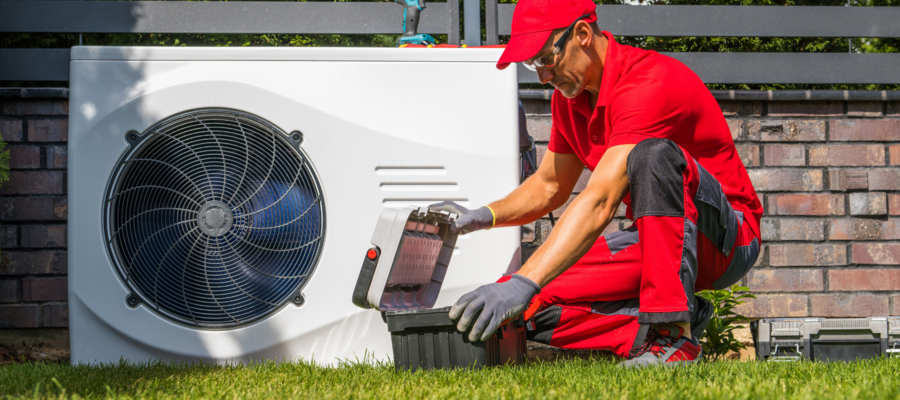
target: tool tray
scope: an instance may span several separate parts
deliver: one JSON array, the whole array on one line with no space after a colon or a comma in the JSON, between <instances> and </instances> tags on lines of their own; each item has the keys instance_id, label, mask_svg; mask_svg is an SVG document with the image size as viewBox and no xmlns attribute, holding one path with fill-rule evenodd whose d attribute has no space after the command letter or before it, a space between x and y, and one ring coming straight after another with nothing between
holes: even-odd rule
<instances>
[{"instance_id":1,"label":"tool tray","mask_svg":"<svg viewBox=\"0 0 900 400\"><path fill-rule=\"evenodd\" d=\"M452 219L448 214L425 211L412 206L398 210L386 208L380 216L371 240L373 247L367 251L352 297L353 303L361 308L381 310L391 336L396 370L441 369L491 366L522 363L525 359L525 328L521 318L503 326L486 342L469 342L467 332L458 332L455 324L449 317L449 307L433 309L446 274L458 235L448 230Z\"/></svg>"}]
</instances>

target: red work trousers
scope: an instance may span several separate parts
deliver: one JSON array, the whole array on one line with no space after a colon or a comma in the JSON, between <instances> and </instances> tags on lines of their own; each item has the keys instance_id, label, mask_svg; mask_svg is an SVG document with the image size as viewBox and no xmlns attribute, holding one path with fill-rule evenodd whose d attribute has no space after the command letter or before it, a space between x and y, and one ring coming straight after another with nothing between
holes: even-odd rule
<instances>
[{"instance_id":1,"label":"red work trousers","mask_svg":"<svg viewBox=\"0 0 900 400\"><path fill-rule=\"evenodd\" d=\"M544 288L532 301L540 303L540 310L526 323L529 339L562 348L608 350L624 357L644 340L638 329L654 323L690 322L696 306L694 291L725 288L736 283L749 271L759 254L760 238L742 212L727 201L718 181L675 143L666 139L648 139L638 143L628 158L627 167L634 224L630 228L600 237L585 256Z\"/></svg>"}]
</instances>

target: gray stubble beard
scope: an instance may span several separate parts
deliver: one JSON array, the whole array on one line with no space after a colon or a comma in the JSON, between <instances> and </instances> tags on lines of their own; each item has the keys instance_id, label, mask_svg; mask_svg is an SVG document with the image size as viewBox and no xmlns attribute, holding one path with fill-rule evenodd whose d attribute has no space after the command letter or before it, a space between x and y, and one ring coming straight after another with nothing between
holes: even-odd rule
<instances>
[{"instance_id":1,"label":"gray stubble beard","mask_svg":"<svg viewBox=\"0 0 900 400\"><path fill-rule=\"evenodd\" d=\"M575 97L583 90L583 86L580 84L573 84L572 89L570 90L564 90L557 88L557 90L560 90L564 97L569 98L571 98L570 99Z\"/></svg>"},{"instance_id":2,"label":"gray stubble beard","mask_svg":"<svg viewBox=\"0 0 900 400\"><path fill-rule=\"evenodd\" d=\"M574 98L583 91L583 79L582 77L582 81L576 83L574 82L569 82L572 86L571 90L564 90L557 86L555 90L559 90L562 93L564 97L569 98Z\"/></svg>"}]
</instances>

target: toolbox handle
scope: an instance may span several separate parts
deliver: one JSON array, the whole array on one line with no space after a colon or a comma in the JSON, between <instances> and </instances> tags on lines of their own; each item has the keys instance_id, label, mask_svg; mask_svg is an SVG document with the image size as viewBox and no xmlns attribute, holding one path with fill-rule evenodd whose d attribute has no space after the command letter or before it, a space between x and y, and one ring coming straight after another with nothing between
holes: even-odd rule
<instances>
[{"instance_id":1,"label":"toolbox handle","mask_svg":"<svg viewBox=\"0 0 900 400\"><path fill-rule=\"evenodd\" d=\"M363 265L360 271L357 282L353 290L352 299L353 304L361 308L367 309L372 307L368 303L367 297L374 275L380 253L380 249L376 246L368 250L364 259Z\"/></svg>"},{"instance_id":2,"label":"toolbox handle","mask_svg":"<svg viewBox=\"0 0 900 400\"><path fill-rule=\"evenodd\" d=\"M792 361L796 361L800 360L800 356L801 352L799 344L796 344L794 350L797 355L795 356L790 356L786 355L782 356L776 356L779 345L777 343L774 349L770 355L769 361L778 362Z\"/></svg>"},{"instance_id":3,"label":"toolbox handle","mask_svg":"<svg viewBox=\"0 0 900 400\"><path fill-rule=\"evenodd\" d=\"M900 349L897 348L898 344L900 344L900 342L894 342L891 348L887 350L888 356L892 358L896 357L900 357Z\"/></svg>"}]
</instances>

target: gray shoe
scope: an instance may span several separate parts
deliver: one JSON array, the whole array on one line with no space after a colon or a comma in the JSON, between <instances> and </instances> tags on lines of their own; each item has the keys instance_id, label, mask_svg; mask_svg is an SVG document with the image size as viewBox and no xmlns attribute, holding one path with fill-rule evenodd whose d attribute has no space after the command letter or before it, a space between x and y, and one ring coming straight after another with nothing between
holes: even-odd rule
<instances>
[{"instance_id":1,"label":"gray shoe","mask_svg":"<svg viewBox=\"0 0 900 400\"><path fill-rule=\"evenodd\" d=\"M698 341L701 340L712 317L713 313L713 306L707 299L695 295L695 301L696 305L694 314L692 316L690 324L691 326L691 336Z\"/></svg>"},{"instance_id":2,"label":"gray shoe","mask_svg":"<svg viewBox=\"0 0 900 400\"><path fill-rule=\"evenodd\" d=\"M632 350L630 358L618 365L623 368L629 368L651 366L675 366L695 363L702 358L702 350L697 339L693 338L689 339L683 336L684 330L676 325L668 324L660 324L657 329L651 328L644 343L641 347Z\"/></svg>"}]
</instances>

